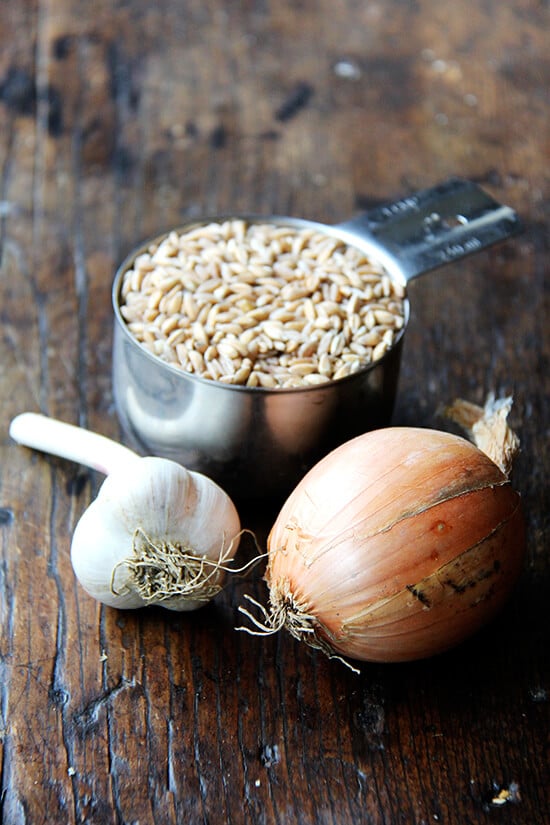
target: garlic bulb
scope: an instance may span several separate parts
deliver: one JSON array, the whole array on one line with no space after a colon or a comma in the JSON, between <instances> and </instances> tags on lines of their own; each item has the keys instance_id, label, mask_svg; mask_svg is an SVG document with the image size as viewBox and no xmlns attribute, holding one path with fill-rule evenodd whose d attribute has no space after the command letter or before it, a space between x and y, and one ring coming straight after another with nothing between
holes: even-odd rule
<instances>
[{"instance_id":1,"label":"garlic bulb","mask_svg":"<svg viewBox=\"0 0 550 825\"><path fill-rule=\"evenodd\" d=\"M337 448L310 470L285 502L268 537L269 562L265 577L269 587L269 611L262 608L262 622L240 608L262 632L274 632L284 627L297 638L332 655L382 662L410 660L434 655L462 641L493 616L507 598L521 570L525 546L524 526L520 500L503 471L483 452L464 438L434 430L394 427L367 433Z\"/></svg>"},{"instance_id":2,"label":"garlic bulb","mask_svg":"<svg viewBox=\"0 0 550 825\"><path fill-rule=\"evenodd\" d=\"M240 536L239 516L231 499L220 487L204 475L187 470L172 460L153 457L141 458L127 448L95 433L32 413L24 413L12 421L9 434L20 443L82 463L107 474L98 495L81 517L74 530L71 546L71 559L76 576L86 592L104 604L121 608L137 608L145 605L158 604L169 609L183 611L196 609L215 596L222 587L226 571L238 547Z\"/></svg>"}]
</instances>

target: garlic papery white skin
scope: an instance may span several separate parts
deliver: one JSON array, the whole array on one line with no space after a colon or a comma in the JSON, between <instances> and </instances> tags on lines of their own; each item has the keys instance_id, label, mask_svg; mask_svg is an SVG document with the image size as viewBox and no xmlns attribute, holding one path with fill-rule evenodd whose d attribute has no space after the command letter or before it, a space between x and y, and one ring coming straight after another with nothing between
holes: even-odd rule
<instances>
[{"instance_id":1,"label":"garlic papery white skin","mask_svg":"<svg viewBox=\"0 0 550 825\"><path fill-rule=\"evenodd\" d=\"M96 498L82 515L74 530L71 546L71 559L76 577L88 594L104 604L125 609L157 604L172 610L186 611L198 608L214 597L222 588L226 572L238 548L241 533L239 516L231 499L215 482L200 473L189 471L174 461L155 457L140 457L131 450L99 434L34 413L23 413L15 418L10 425L10 435L18 443L80 463L107 475Z\"/></svg>"}]
</instances>

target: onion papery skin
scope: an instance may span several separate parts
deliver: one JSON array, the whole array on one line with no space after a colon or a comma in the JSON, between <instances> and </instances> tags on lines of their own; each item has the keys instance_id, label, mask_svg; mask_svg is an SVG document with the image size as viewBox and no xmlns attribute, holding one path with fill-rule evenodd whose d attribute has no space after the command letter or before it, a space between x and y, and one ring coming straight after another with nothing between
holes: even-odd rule
<instances>
[{"instance_id":1,"label":"onion papery skin","mask_svg":"<svg viewBox=\"0 0 550 825\"><path fill-rule=\"evenodd\" d=\"M337 448L309 471L285 502L268 537L269 558L266 572L272 621L282 622L298 638L334 654L365 661L394 662L430 657L458 644L492 618L503 605L520 574L525 550L525 531L520 497L495 463L469 441L452 434L428 429L396 427L366 433ZM301 632L305 622L311 632Z\"/></svg>"}]
</instances>

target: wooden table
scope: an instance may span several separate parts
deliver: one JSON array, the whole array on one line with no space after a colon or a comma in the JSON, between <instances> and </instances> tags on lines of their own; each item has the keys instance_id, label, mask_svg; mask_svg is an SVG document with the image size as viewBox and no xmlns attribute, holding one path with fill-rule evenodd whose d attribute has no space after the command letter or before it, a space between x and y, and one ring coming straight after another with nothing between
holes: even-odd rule
<instances>
[{"instance_id":1,"label":"wooden table","mask_svg":"<svg viewBox=\"0 0 550 825\"><path fill-rule=\"evenodd\" d=\"M4 0L0 12L1 457L0 462L0 685L1 820L8 825L51 823L246 823L467 825L550 822L548 612L550 342L548 334L548 5L534 0L468 3L331 0L266 2L78 0ZM509 604L493 623L461 647L432 660L412 664L363 666L360 676L294 642L288 634L256 639L234 631L245 591L266 600L260 567L248 581L232 583L212 605L190 616L154 609L126 613L99 606L76 584L69 558L71 532L102 478L76 465L28 451L9 440L8 422L23 409L40 411L121 439L111 391L111 283L117 263L136 243L193 215L238 211L287 214L331 222L458 174L473 179L521 214L526 231L516 239L414 282L409 291L414 312L407 336L394 423L446 427L436 410L458 395L481 403L489 391L514 394L512 420L523 442L513 479L524 498L529 547L524 574ZM267 501L265 513L244 509L243 520L264 542L272 514Z\"/></svg>"}]
</instances>

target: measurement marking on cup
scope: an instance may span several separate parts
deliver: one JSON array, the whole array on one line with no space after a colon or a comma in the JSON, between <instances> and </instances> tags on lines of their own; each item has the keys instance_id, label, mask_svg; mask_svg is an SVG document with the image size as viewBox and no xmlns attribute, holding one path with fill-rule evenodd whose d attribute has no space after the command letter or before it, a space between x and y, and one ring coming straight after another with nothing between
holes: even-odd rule
<instances>
[{"instance_id":1,"label":"measurement marking on cup","mask_svg":"<svg viewBox=\"0 0 550 825\"><path fill-rule=\"evenodd\" d=\"M410 197L398 201L390 205L381 208L381 213L384 217L389 218L396 216L409 211L418 209L418 199L415 197Z\"/></svg>"},{"instance_id":2,"label":"measurement marking on cup","mask_svg":"<svg viewBox=\"0 0 550 825\"><path fill-rule=\"evenodd\" d=\"M454 259L476 251L482 248L483 244L478 238L472 238L462 243L457 243L451 244L441 250L441 258L445 261Z\"/></svg>"}]
</instances>

